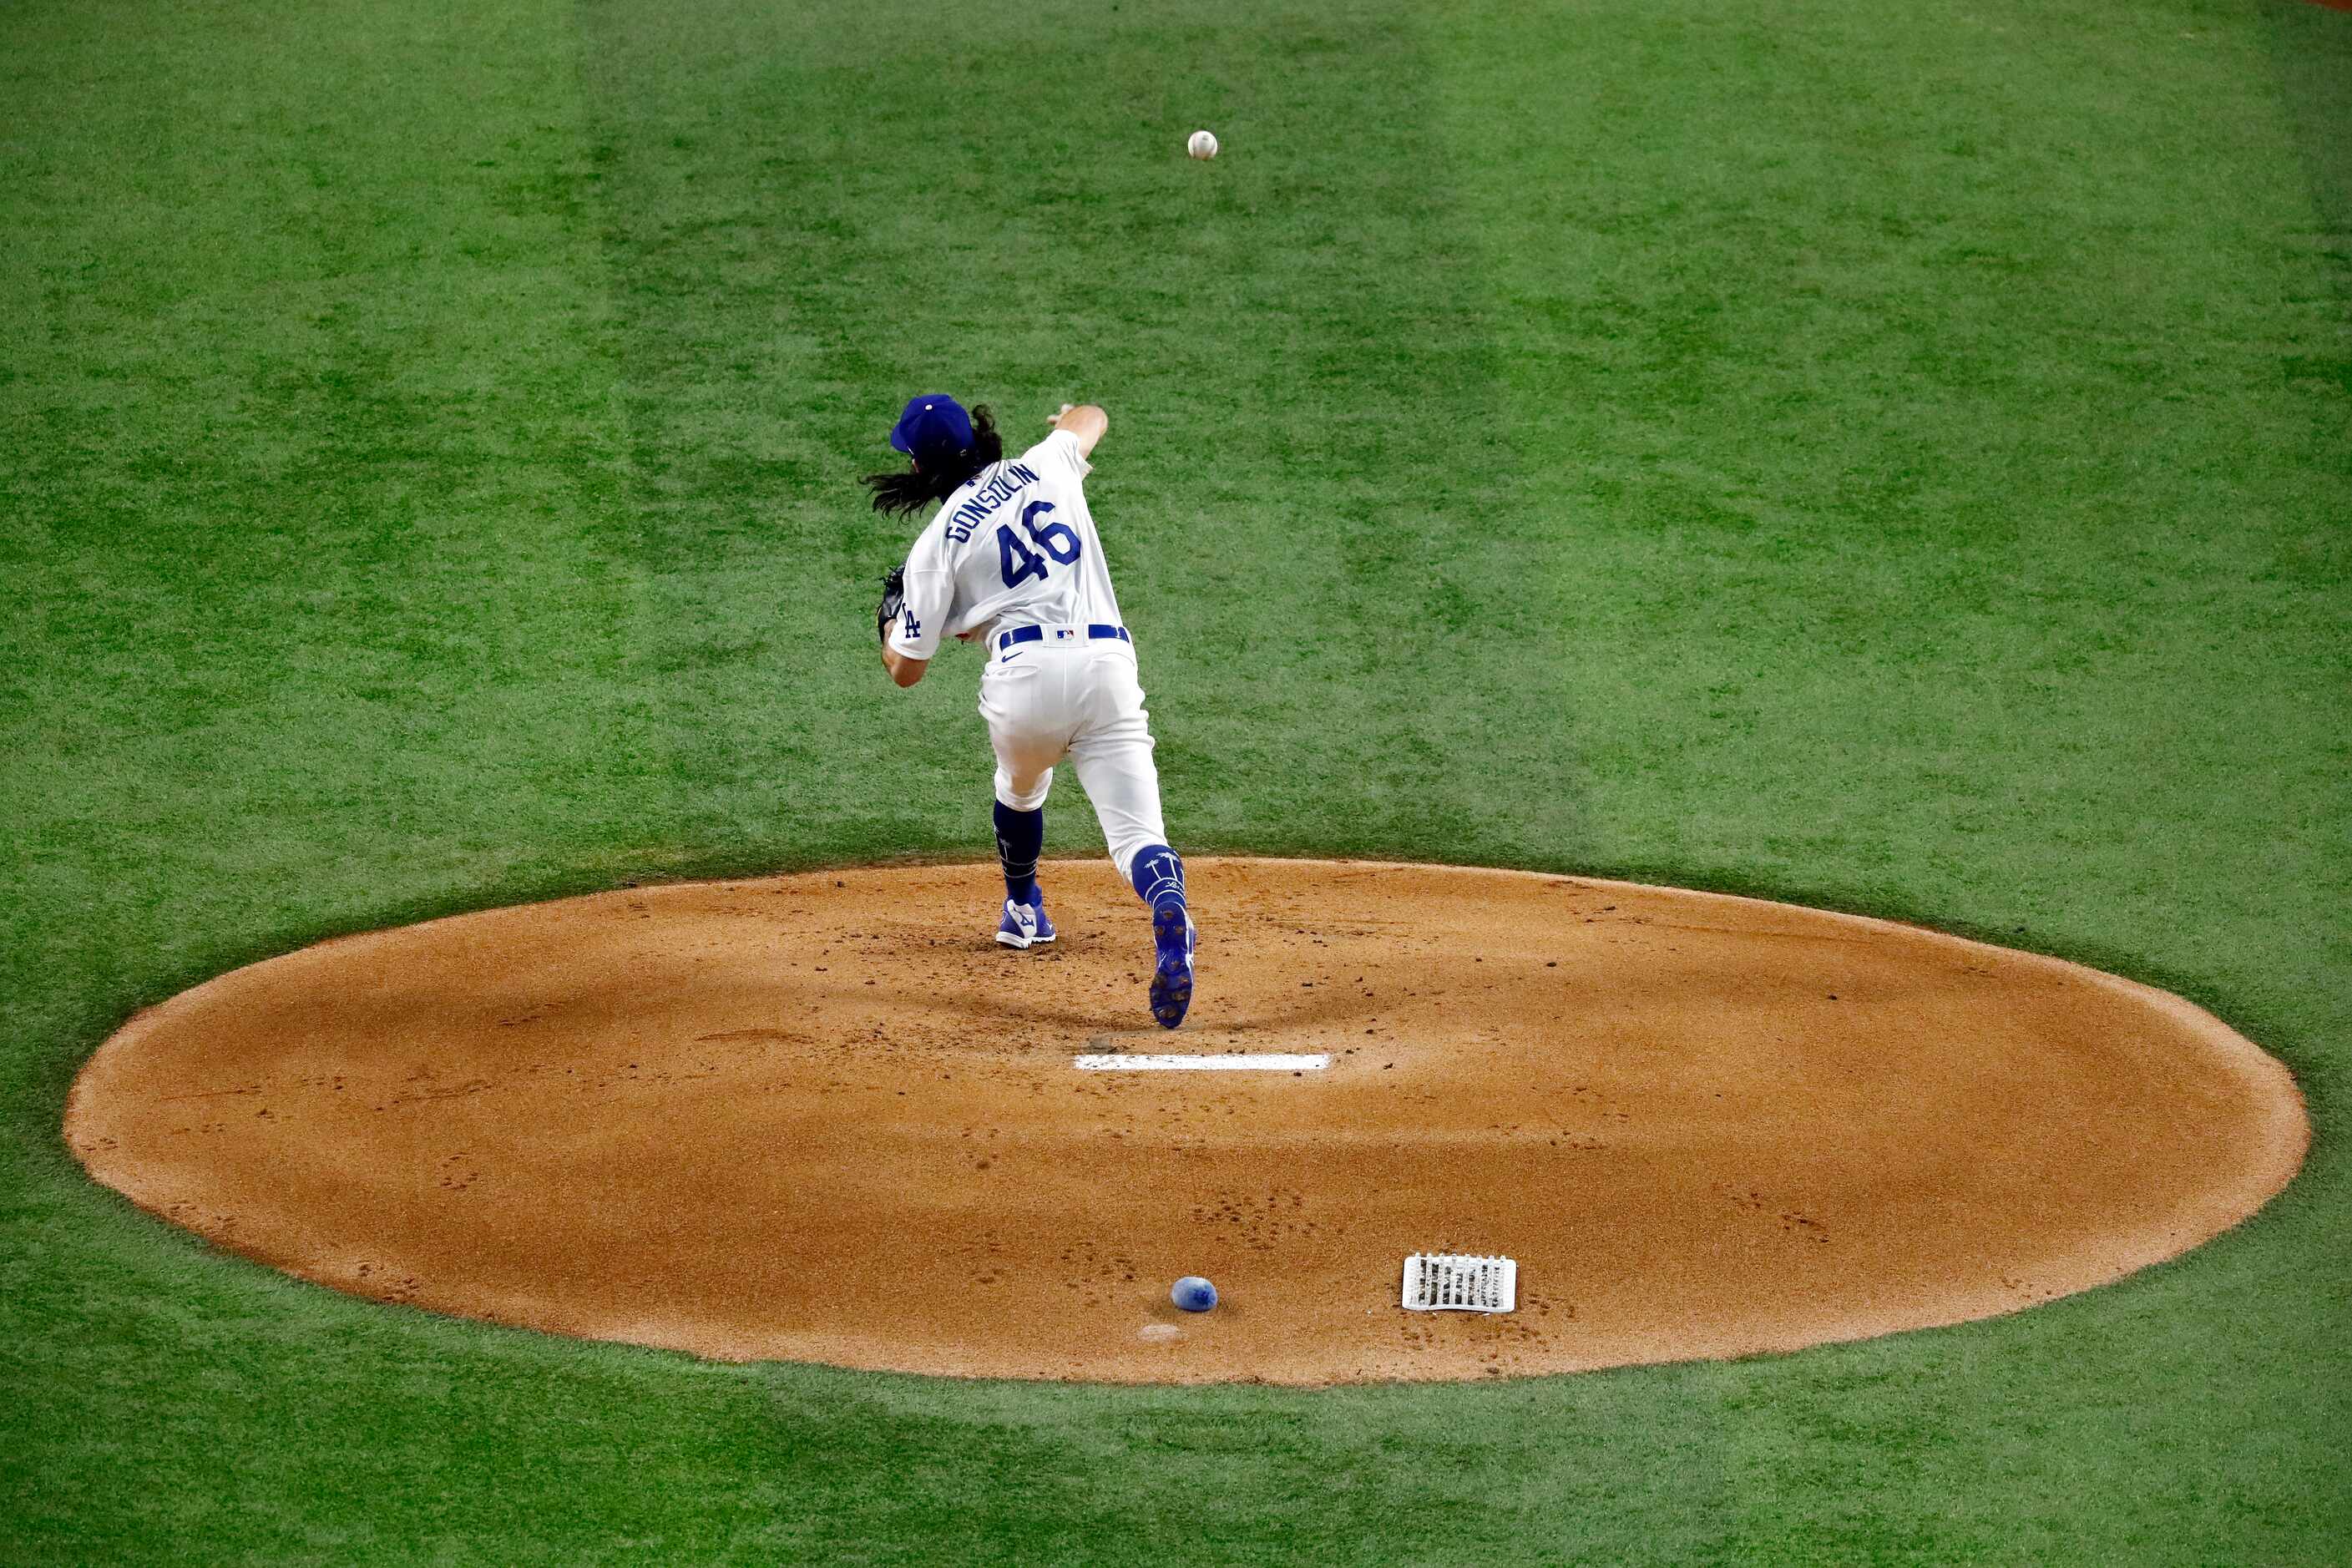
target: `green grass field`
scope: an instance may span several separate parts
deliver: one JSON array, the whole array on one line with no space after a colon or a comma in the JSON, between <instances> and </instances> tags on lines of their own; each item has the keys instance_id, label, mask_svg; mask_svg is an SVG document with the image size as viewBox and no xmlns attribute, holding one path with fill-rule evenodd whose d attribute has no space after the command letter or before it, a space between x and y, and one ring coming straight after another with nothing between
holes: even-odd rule
<instances>
[{"instance_id":1,"label":"green grass field","mask_svg":"<svg viewBox=\"0 0 2352 1568\"><path fill-rule=\"evenodd\" d=\"M915 5L902 0L13 4L0 10L0 781L10 899L0 909L0 1561L14 1563L2314 1563L2352 1560L2352 15L2278 0L1932 0L1892 9L1803 0ZM873 582L909 536L861 509L897 402L934 387L992 403L1016 430L1083 396L1113 415L1091 489L1150 689L1173 837L1183 849L1366 855L1605 872L1892 915L2097 963L2195 997L2293 1066L2318 1127L2306 1171L2262 1216L2179 1261L2016 1318L1789 1356L1474 1387L1170 1391L931 1382L583 1345L356 1302L217 1253L86 1182L58 1131L73 1072L128 1014L226 968L339 932L653 878L989 851L987 763L968 655L898 693L872 652ZM1053 816L1054 850L1099 848L1075 793ZM1213 164L1180 155L1195 125L1224 139Z\"/></svg>"}]
</instances>

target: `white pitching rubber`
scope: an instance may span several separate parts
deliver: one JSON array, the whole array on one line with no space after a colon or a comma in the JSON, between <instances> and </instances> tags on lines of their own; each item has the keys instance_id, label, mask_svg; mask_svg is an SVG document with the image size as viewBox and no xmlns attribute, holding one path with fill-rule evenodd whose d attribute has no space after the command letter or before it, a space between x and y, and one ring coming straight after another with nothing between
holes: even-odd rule
<instances>
[{"instance_id":1,"label":"white pitching rubber","mask_svg":"<svg viewBox=\"0 0 2352 1568\"><path fill-rule=\"evenodd\" d=\"M1194 1054L1079 1055L1073 1058L1073 1067L1083 1071L1315 1071L1328 1068L1328 1054Z\"/></svg>"}]
</instances>

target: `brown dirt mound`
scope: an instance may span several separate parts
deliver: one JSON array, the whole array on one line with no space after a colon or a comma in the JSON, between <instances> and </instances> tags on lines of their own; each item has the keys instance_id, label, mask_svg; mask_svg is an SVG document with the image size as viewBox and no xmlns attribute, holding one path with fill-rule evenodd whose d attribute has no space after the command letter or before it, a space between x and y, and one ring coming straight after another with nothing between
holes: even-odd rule
<instances>
[{"instance_id":1,"label":"brown dirt mound","mask_svg":"<svg viewBox=\"0 0 2352 1568\"><path fill-rule=\"evenodd\" d=\"M326 943L225 975L140 1016L98 1051L72 1091L66 1134L96 1178L226 1247L344 1291L509 1324L699 1352L957 1374L1124 1381L1463 1379L1782 1350L1998 1314L2102 1283L2189 1248L2251 1214L2291 1179L2309 1139L2300 1098L2283 1066L2179 998L2071 964L1885 922L1686 891L1520 873L1354 863L1202 860L1192 869L1202 934L1199 999L1186 1029L1166 1036L1144 1014L1148 922L1105 866L1047 867L1059 945L1022 954L995 947L992 867L899 868L639 889L461 917ZM1407 1313L1397 1305L1402 1259L1414 1249L1509 1253L1522 1263L1520 1310L1498 1318ZM1323 1074L1079 1073L1072 1054L1097 1050L1331 1052ZM1224 1304L1196 1317L1169 1305L1168 1284L1187 1272L1213 1277Z\"/></svg>"}]
</instances>

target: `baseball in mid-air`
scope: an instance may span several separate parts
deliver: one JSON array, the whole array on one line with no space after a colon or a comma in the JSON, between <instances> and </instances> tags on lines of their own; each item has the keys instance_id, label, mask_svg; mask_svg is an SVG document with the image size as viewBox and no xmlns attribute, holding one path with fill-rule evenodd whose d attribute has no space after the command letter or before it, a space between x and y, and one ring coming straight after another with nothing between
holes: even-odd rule
<instances>
[{"instance_id":1,"label":"baseball in mid-air","mask_svg":"<svg viewBox=\"0 0 2352 1568\"><path fill-rule=\"evenodd\" d=\"M1187 152L1193 159L1205 160L1216 157L1219 148L1217 138L1212 132L1204 129L1192 132L1187 142Z\"/></svg>"}]
</instances>

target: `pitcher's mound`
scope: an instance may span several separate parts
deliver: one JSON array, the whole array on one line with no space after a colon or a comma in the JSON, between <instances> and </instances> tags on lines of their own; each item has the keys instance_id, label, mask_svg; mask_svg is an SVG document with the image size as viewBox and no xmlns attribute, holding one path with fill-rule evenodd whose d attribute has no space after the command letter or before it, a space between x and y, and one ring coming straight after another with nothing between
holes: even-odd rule
<instances>
[{"instance_id":1,"label":"pitcher's mound","mask_svg":"<svg viewBox=\"0 0 2352 1568\"><path fill-rule=\"evenodd\" d=\"M1897 925L1753 900L1534 874L1349 863L1202 859L1192 869L1201 934L1198 999L1181 1032L1150 1026L1148 919L1106 866L1047 865L1057 945L1015 953L991 941L1002 892L992 867L891 868L640 889L476 914L327 943L227 974L139 1016L98 1051L71 1094L67 1137L97 1178L225 1247L344 1291L494 1321L734 1358L782 1358L951 1374L1126 1381L1461 1379L1780 1350L2001 1313L2101 1283L2192 1247L2250 1214L2289 1181L2308 1142L2301 1100L2281 1064L2179 998L2077 966ZM1517 1310L1486 1318L1402 1311L1400 1270L1412 1251L1506 1254L1519 1261ZM1079 1071L1074 1057L1129 1052L1328 1057L1276 1071ZM1214 1311L1180 1313L1166 1292L1187 1273L1215 1281Z\"/></svg>"}]
</instances>

